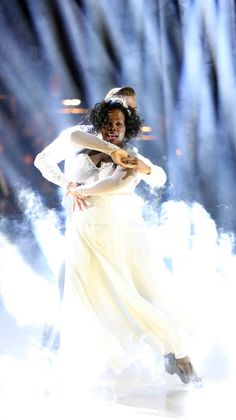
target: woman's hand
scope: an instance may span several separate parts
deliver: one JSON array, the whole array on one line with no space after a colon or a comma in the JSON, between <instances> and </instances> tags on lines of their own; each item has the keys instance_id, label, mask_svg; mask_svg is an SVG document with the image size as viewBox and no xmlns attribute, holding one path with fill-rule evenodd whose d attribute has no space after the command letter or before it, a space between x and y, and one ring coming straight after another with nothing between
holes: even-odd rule
<instances>
[{"instance_id":1,"label":"woman's hand","mask_svg":"<svg viewBox=\"0 0 236 420\"><path fill-rule=\"evenodd\" d=\"M88 207L86 202L86 198L83 196L77 191L76 192L76 187L77 187L82 184L73 182L69 182L69 183L67 186L67 190L65 195L68 196L68 195L72 196L73 200L73 204L72 208L73 212L77 206L81 211L82 211Z\"/></svg>"}]
</instances>

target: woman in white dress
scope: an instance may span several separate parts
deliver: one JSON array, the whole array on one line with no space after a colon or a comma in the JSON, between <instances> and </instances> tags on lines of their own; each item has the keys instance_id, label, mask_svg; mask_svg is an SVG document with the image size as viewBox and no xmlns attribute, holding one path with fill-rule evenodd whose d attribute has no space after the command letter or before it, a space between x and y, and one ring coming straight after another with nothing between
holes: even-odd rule
<instances>
[{"instance_id":1,"label":"woman in white dress","mask_svg":"<svg viewBox=\"0 0 236 420\"><path fill-rule=\"evenodd\" d=\"M90 113L90 119L95 135L85 133L77 129L70 133L70 156L67 160L66 177L59 169L49 163L54 152L52 143L36 157L35 164L49 181L66 188L66 195L73 197L73 207L67 229L66 237L67 245L66 272L66 282L71 283L80 304L84 304L95 321L122 346L128 338L137 339L145 337L158 347L165 356L166 371L172 374L176 373L184 383L200 381L188 356L185 341L181 328L166 304L166 294L164 278L167 270L154 254L149 244L145 226L142 218L140 201L134 192L137 185L142 179L149 183L151 179L156 178L156 186L163 186L166 181L166 175L162 168L153 165L149 160L138 154L136 149L129 143L130 139L136 137L142 127L142 122L136 112L120 100L113 99L96 104ZM112 159L122 150L119 161L124 166L116 165Z\"/></svg>"}]
</instances>

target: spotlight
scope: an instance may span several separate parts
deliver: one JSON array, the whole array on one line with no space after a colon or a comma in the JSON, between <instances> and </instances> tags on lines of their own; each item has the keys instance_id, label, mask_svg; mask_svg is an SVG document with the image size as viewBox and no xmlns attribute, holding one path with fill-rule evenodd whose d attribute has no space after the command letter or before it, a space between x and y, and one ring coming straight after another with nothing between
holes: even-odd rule
<instances>
[{"instance_id":1,"label":"spotlight","mask_svg":"<svg viewBox=\"0 0 236 420\"><path fill-rule=\"evenodd\" d=\"M80 99L65 99L60 102L65 106L76 106L80 105L81 101Z\"/></svg>"},{"instance_id":2,"label":"spotlight","mask_svg":"<svg viewBox=\"0 0 236 420\"><path fill-rule=\"evenodd\" d=\"M33 161L33 156L29 154L25 154L23 160L26 165L32 165Z\"/></svg>"},{"instance_id":3,"label":"spotlight","mask_svg":"<svg viewBox=\"0 0 236 420\"><path fill-rule=\"evenodd\" d=\"M177 148L175 152L176 154L176 156L181 156L182 154L182 150L178 148Z\"/></svg>"},{"instance_id":4,"label":"spotlight","mask_svg":"<svg viewBox=\"0 0 236 420\"><path fill-rule=\"evenodd\" d=\"M143 132L147 133L152 132L152 128L149 126L143 126L142 128L142 132Z\"/></svg>"}]
</instances>

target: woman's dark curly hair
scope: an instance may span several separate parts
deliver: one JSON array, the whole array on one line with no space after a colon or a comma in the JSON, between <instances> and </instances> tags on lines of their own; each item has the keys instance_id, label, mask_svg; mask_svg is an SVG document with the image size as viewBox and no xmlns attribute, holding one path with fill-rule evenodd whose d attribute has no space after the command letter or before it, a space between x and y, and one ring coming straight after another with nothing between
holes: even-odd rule
<instances>
[{"instance_id":1,"label":"woman's dark curly hair","mask_svg":"<svg viewBox=\"0 0 236 420\"><path fill-rule=\"evenodd\" d=\"M143 122L133 108L125 106L121 100L113 98L113 99L105 100L96 104L90 111L88 117L89 122L91 123L93 127L92 131L97 134L99 133L104 125L107 121L109 117L108 113L113 109L118 109L122 111L125 117L125 122L126 128L125 135L125 139L129 140L136 137L141 130Z\"/></svg>"}]
</instances>

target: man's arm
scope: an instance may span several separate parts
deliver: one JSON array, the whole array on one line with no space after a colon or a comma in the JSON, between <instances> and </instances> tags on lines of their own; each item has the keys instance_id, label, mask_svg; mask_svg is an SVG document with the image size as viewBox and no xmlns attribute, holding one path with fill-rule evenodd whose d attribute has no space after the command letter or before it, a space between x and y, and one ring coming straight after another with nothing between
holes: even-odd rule
<instances>
[{"instance_id":1,"label":"man's arm","mask_svg":"<svg viewBox=\"0 0 236 420\"><path fill-rule=\"evenodd\" d=\"M160 188L164 186L167 180L167 176L164 170L159 166L155 165L147 158L139 154L137 155L138 161L138 163L136 167L134 165L134 169L139 173L140 173L141 178L151 187L156 188Z\"/></svg>"},{"instance_id":2,"label":"man's arm","mask_svg":"<svg viewBox=\"0 0 236 420\"><path fill-rule=\"evenodd\" d=\"M76 126L65 130L51 143L36 156L34 164L48 181L52 182L65 189L71 181L65 177L58 164L66 158L72 149L79 151L84 148L103 152L111 156L112 160L118 165L129 168L134 166L133 158L129 156L127 152L117 146L103 140L96 136L83 131ZM122 162L126 159L126 163Z\"/></svg>"},{"instance_id":3,"label":"man's arm","mask_svg":"<svg viewBox=\"0 0 236 420\"><path fill-rule=\"evenodd\" d=\"M82 146L85 148L99 151L104 153L110 155L114 163L123 167L129 168L133 168L135 164L133 158L129 156L128 152L113 144L109 142L105 141L99 137L88 133L86 133L77 129L71 133L71 143L75 146Z\"/></svg>"},{"instance_id":4,"label":"man's arm","mask_svg":"<svg viewBox=\"0 0 236 420\"><path fill-rule=\"evenodd\" d=\"M64 161L71 151L72 147L70 143L71 130L74 128L68 128L70 129L63 130L58 137L47 146L39 153L37 155L34 161L35 166L42 174L44 178L53 183L63 188L65 188L71 180L67 180L64 174L58 165L58 163Z\"/></svg>"}]
</instances>

